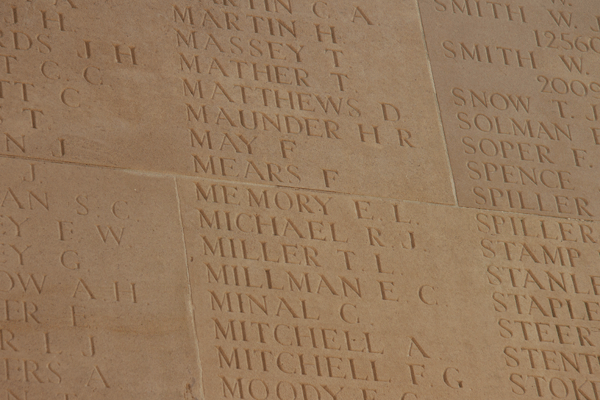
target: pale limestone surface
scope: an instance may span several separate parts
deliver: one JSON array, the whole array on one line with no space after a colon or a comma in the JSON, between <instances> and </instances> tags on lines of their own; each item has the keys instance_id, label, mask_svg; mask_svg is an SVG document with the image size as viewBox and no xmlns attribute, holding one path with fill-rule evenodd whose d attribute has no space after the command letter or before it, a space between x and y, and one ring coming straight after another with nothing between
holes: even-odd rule
<instances>
[{"instance_id":1,"label":"pale limestone surface","mask_svg":"<svg viewBox=\"0 0 600 400\"><path fill-rule=\"evenodd\" d=\"M557 391L575 381L586 394L592 389L590 381L600 366L594 350L598 343L600 276L597 271L598 225L590 222L455 208L360 197L230 184L181 178L178 182L193 299L207 398L238 398L254 389L258 398L279 389L289 398L305 390L315 398L330 398L330 391L341 399L378 398L482 398L507 399L526 393L532 399L537 391L533 375ZM308 208L297 207L297 199L305 199ZM539 389L547 394L548 386Z\"/></svg>"},{"instance_id":2,"label":"pale limestone surface","mask_svg":"<svg viewBox=\"0 0 600 400\"><path fill-rule=\"evenodd\" d=\"M111 398L134 399L141 397L155 399L180 397L186 387L200 389L198 360L188 304L190 300L174 179L105 169L3 158L0 163L2 210L0 221L0 289L2 296L0 310L2 362L0 366L3 398Z\"/></svg>"},{"instance_id":3,"label":"pale limestone surface","mask_svg":"<svg viewBox=\"0 0 600 400\"><path fill-rule=\"evenodd\" d=\"M16 24L10 2L2 2L4 50L5 99L12 102L3 111L4 126L12 141L1 149L4 154L243 181L452 204L453 196L442 136L415 2L406 2L399 6L382 0L371 4L369 12L341 1L328 3L276 2L266 12L264 3L251 9L248 1L223 5L187 1L173 4L164 1L104 2L74 2L75 8L65 1L25 3L16 8Z\"/></svg>"},{"instance_id":4,"label":"pale limestone surface","mask_svg":"<svg viewBox=\"0 0 600 400\"><path fill-rule=\"evenodd\" d=\"M540 399L598 400L600 396L600 314L598 146L600 142L600 74L600 4L593 1L343 0L131 0L4 0L0 10L0 400L199 399L321 400Z\"/></svg>"},{"instance_id":5,"label":"pale limestone surface","mask_svg":"<svg viewBox=\"0 0 600 400\"><path fill-rule=\"evenodd\" d=\"M588 219L595 219L599 216L598 153L600 142L597 102L600 97L600 83L596 72L600 64L600 3L592 1L557 1L487 2L438 0L419 2L456 187L459 204L464 206Z\"/></svg>"}]
</instances>

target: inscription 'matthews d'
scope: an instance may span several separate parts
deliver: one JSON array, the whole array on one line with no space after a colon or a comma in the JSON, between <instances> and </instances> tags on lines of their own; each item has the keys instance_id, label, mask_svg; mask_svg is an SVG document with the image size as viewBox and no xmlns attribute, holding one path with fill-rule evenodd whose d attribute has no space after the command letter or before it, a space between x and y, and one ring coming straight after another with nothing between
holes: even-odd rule
<instances>
[{"instance_id":1,"label":"inscription 'matthews d'","mask_svg":"<svg viewBox=\"0 0 600 400\"><path fill-rule=\"evenodd\" d=\"M181 400L600 400L600 247L600 73L600 2L590 0L131 0L0 0L0 400L176 399Z\"/></svg>"},{"instance_id":2,"label":"inscription 'matthews d'","mask_svg":"<svg viewBox=\"0 0 600 400\"><path fill-rule=\"evenodd\" d=\"M599 145L597 100L600 94L600 80L596 71L600 61L599 8L595 2L539 1L484 2L469 0L422 0L420 5L459 201L464 206L589 219L596 219L599 215L598 203Z\"/></svg>"},{"instance_id":3,"label":"inscription 'matthews d'","mask_svg":"<svg viewBox=\"0 0 600 400\"><path fill-rule=\"evenodd\" d=\"M185 151L187 173L207 177L321 189L338 192L369 194L415 199L433 198L422 182L442 178L443 173L429 174L429 169L441 172L447 169L443 157L436 157L443 149L435 120L430 120L405 97L405 90L416 92L425 99L433 99L432 89L413 80L426 70L423 44L417 33L417 21L405 20L416 27L400 44L394 42L396 31L385 11L407 18L382 1L352 5L341 2L296 2L284 0L260 2L230 2L189 5L185 2L175 3L169 11L173 26L169 34L176 63L180 106L175 117L187 124L180 132L187 140ZM397 60L394 49L400 45L412 57L386 66L372 64L359 67L365 57ZM393 163L397 166L384 175L377 174L379 160ZM363 36L376 43L366 52L356 46ZM451 202L450 192L438 193L434 201ZM416 10L415 5L403 4L400 11ZM421 69L405 68L406 63L421 65ZM440 181L433 184L442 187L446 184ZM435 113L433 106L427 112Z\"/></svg>"},{"instance_id":4,"label":"inscription 'matthews d'","mask_svg":"<svg viewBox=\"0 0 600 400\"><path fill-rule=\"evenodd\" d=\"M166 172L204 177L450 204L453 198L443 138L436 116L437 111L416 4L407 1L395 6L382 0L349 4L341 1L317 2L284 0L248 1L173 2L168 4L158 0L121 3L17 0L0 4L0 114L4 138L0 153L13 156ZM132 14L144 25L130 24Z\"/></svg>"}]
</instances>

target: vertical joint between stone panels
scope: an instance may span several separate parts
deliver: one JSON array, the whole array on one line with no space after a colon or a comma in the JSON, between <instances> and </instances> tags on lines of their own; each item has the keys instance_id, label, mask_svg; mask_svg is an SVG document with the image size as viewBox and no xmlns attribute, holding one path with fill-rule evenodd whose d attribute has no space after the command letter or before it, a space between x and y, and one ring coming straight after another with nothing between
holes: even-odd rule
<instances>
[{"instance_id":1,"label":"vertical joint between stone panels","mask_svg":"<svg viewBox=\"0 0 600 400\"><path fill-rule=\"evenodd\" d=\"M186 243L180 194L179 195L177 177L172 176L177 200L177 206L181 231L181 237L183 245L185 261L188 290L187 308L190 315L190 317L196 350L197 365L199 370L199 378L201 400L206 400L204 391L203 372L200 351L199 339L195 317L195 309L192 298L192 288L190 272L190 267L188 261L188 251ZM185 400L188 400L188 393L191 389L188 385L186 388ZM192 399L197 400L192 394Z\"/></svg>"},{"instance_id":2,"label":"vertical joint between stone panels","mask_svg":"<svg viewBox=\"0 0 600 400\"><path fill-rule=\"evenodd\" d=\"M422 14L420 8L419 0L414 0L416 4L416 7L420 24L421 34L427 62L428 70L436 104L437 119L439 126L439 131L441 134L444 148L446 155L446 160L448 167L454 200L454 206L459 206L458 201L456 185L454 180L455 176L452 169L445 132L443 124L439 99L435 82L433 75L431 61L423 24Z\"/></svg>"}]
</instances>

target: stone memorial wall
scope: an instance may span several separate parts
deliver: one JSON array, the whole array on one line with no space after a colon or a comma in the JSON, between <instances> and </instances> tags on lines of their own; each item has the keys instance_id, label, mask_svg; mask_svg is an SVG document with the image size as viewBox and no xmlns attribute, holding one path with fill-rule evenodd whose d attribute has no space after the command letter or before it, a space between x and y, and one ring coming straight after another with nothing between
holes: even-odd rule
<instances>
[{"instance_id":1,"label":"stone memorial wall","mask_svg":"<svg viewBox=\"0 0 600 400\"><path fill-rule=\"evenodd\" d=\"M0 5L0 400L165 400L531 400L535 399L600 400L600 13L600 2L587 0L45 0L1 0Z\"/></svg>"}]
</instances>

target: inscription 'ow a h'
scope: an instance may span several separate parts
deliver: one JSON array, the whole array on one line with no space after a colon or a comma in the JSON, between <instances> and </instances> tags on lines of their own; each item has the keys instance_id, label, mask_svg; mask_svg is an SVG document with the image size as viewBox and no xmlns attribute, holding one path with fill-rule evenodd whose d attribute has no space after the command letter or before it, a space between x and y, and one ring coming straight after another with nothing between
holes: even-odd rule
<instances>
[{"instance_id":1,"label":"inscription 'ow a h'","mask_svg":"<svg viewBox=\"0 0 600 400\"><path fill-rule=\"evenodd\" d=\"M78 278L72 297L81 300L94 300L101 299L106 301L110 297L114 298L114 302L130 302L134 304L138 303L138 297L136 287L136 283L132 282L129 282L129 288L125 288L124 285L117 281L113 281L113 293L109 296L100 296L96 296L94 293L101 287L97 286L92 292L92 287L81 278Z\"/></svg>"}]
</instances>

